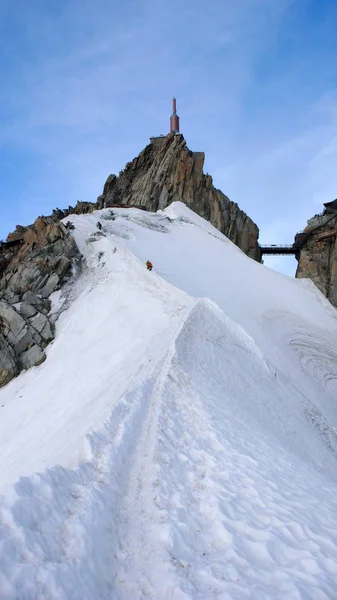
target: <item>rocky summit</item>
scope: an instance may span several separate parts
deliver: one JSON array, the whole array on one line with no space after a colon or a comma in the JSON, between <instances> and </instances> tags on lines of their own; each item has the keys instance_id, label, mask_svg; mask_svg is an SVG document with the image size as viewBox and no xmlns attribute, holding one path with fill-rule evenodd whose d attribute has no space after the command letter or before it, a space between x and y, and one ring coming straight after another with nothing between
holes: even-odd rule
<instances>
[{"instance_id":1,"label":"rocky summit","mask_svg":"<svg viewBox=\"0 0 337 600\"><path fill-rule=\"evenodd\" d=\"M181 201L199 215L209 221L250 257L260 262L261 256L258 241L259 231L256 225L240 208L218 189L214 187L212 177L203 173L205 154L201 152L193 152L189 150L182 134L171 133L164 137L152 138L150 144L133 160L127 164L124 170L120 172L119 176L110 175L105 183L102 195L98 196L97 203L100 208L118 204L141 206L151 211L165 208L174 201Z\"/></svg>"},{"instance_id":2,"label":"rocky summit","mask_svg":"<svg viewBox=\"0 0 337 600\"><path fill-rule=\"evenodd\" d=\"M212 177L203 172L205 153L189 151L182 133L171 133L166 136L155 137L118 175L109 175L104 186L103 192L94 203L80 202L65 209L55 209L51 217L39 217L30 227L17 226L15 231L9 234L5 242L0 242L0 387L6 384L22 370L41 363L45 358L45 348L54 337L54 324L58 314L51 310L50 295L64 285L77 267L81 265L82 257L70 231L71 225L64 223L69 215L90 213L97 209L116 206L134 206L153 212L164 209L173 202L181 201L199 215L209 221L252 259L261 262L261 250L258 243L259 231L257 226L240 208L218 189L214 187ZM336 243L337 219L329 214L322 214L310 219L303 233L297 256L299 262L296 277L309 277L333 305L337 307L337 247Z\"/></svg>"},{"instance_id":3,"label":"rocky summit","mask_svg":"<svg viewBox=\"0 0 337 600\"><path fill-rule=\"evenodd\" d=\"M50 295L63 286L72 273L75 264L81 265L81 255L69 230L60 220L72 214L90 213L96 209L114 205L135 206L151 211L166 208L172 201L181 200L195 212L208 220L253 259L260 261L260 251L258 243L258 228L248 216L233 202L219 190L214 187L211 176L203 173L204 152L190 152L182 134L170 134L165 137L152 138L151 142L118 176L110 175L96 203L80 202L74 207L70 206L66 209L54 209L52 217L39 217L32 225L25 227L18 225L15 231L9 234L6 241L0 243L0 386L5 385L22 370L39 364L45 360L44 349L54 337L54 323L57 315L51 313Z\"/></svg>"},{"instance_id":4,"label":"rocky summit","mask_svg":"<svg viewBox=\"0 0 337 600\"><path fill-rule=\"evenodd\" d=\"M72 273L74 263L80 265L81 257L74 240L66 227L54 217L39 217L33 225L27 227L17 226L16 230L8 235L7 240L0 245L0 386L4 385L22 370L41 363L45 358L44 348L54 337L54 317L50 314L51 304L49 298L51 294L62 286Z\"/></svg>"}]
</instances>

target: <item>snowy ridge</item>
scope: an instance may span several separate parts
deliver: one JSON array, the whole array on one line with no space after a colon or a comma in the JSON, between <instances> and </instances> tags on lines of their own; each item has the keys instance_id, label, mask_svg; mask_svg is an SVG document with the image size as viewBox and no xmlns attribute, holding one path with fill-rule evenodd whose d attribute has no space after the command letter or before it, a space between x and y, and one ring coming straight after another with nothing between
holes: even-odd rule
<instances>
[{"instance_id":1,"label":"snowy ridge","mask_svg":"<svg viewBox=\"0 0 337 600\"><path fill-rule=\"evenodd\" d=\"M299 461L289 462L289 455L281 445L270 439L262 424L260 436L254 429L258 426L233 404L219 403L219 391L228 380L220 366L226 357L228 365L228 354L221 345L221 332L230 340L232 334L240 343L235 347L247 358L244 336L226 321L221 328L221 312L207 302L196 306L178 341L168 405L162 416L161 438L162 454L158 476L159 487L157 504L168 513L164 518L171 528L168 538L172 562L180 574L186 598L224 597L233 598L297 598L309 586L313 597L320 595L322 586L333 597L335 588L336 528L333 520L336 509L336 499L330 496L330 487L323 478L318 499L308 469ZM212 373L219 373L219 389L205 377L205 361ZM255 352L251 350L249 360L261 375L265 369ZM330 575L318 582L315 577L324 563ZM293 487L292 482L294 466L302 485ZM327 509L328 521L322 516L322 505L326 500L331 497ZM191 332L195 338L208 339L210 349L192 339ZM244 386L251 379L252 371L248 366L249 376L242 376ZM271 383L275 379L269 375L264 378ZM254 398L247 393L247 400L254 403ZM236 400L228 389L229 400ZM326 546L324 535L330 538ZM200 353L190 352L197 347Z\"/></svg>"},{"instance_id":2,"label":"snowy ridge","mask_svg":"<svg viewBox=\"0 0 337 600\"><path fill-rule=\"evenodd\" d=\"M147 496L136 515L136 523L141 524L138 546L142 553L146 552L145 515L146 502L151 499L149 474L156 442L157 422L164 388L175 352L175 343L194 304L192 303L180 320L169 347L167 355L149 379L143 382L119 401L101 432L89 434L90 458L71 471L58 467L49 470L43 474L22 478L15 489L19 497L10 510L8 506L2 508L1 521L7 532L2 548L1 562L4 569L0 579L0 588L4 597L13 598L16 590L21 590L22 597L35 598L37 594L53 593L55 598L70 598L79 599L104 597L114 589L115 575L111 565L124 554L117 550L119 544L125 543L124 536L128 528L119 529L118 524L134 515L134 505L141 502L140 496ZM11 569L13 555L22 566L13 573ZM138 451L143 452L146 447L145 461L142 454L138 457ZM100 553L96 552L97 543L100 547ZM135 539L129 547L134 548ZM151 510L147 518L151 521ZM105 576L108 568L110 577Z\"/></svg>"},{"instance_id":3,"label":"snowy ridge","mask_svg":"<svg viewBox=\"0 0 337 600\"><path fill-rule=\"evenodd\" d=\"M72 218L76 240L88 266L71 291L71 302L57 322L57 340L49 347L47 363L24 374L1 391L0 447L2 452L0 519L0 599L13 600L97 600L177 600L218 598L222 600L335 599L337 586L336 467L337 385L336 312L307 282L297 282L254 263L210 225L177 202L163 212L148 215L134 209L107 210ZM149 257L155 269L149 274L143 265ZM62 297L55 296L55 310L62 306ZM95 227L99 218L103 226L101 231Z\"/></svg>"},{"instance_id":4,"label":"snowy ridge","mask_svg":"<svg viewBox=\"0 0 337 600\"><path fill-rule=\"evenodd\" d=\"M157 473L158 468L154 460L155 453L157 449L159 422L168 381L172 367L172 362L176 353L176 343L185 327L190 313L198 302L194 302L187 310L178 326L170 344L167 355L164 360L155 379L148 402L148 413L140 428L140 433L133 457L132 466L129 476L129 487L126 497L121 499L120 515L124 524L119 540L120 548L117 558L121 558L122 567L117 570L116 583L116 592L120 586L120 597L137 597L151 589L151 584L147 580L146 575L150 570L156 586L162 588L163 597L169 597L174 589L178 594L178 588L171 589L168 558L165 554L165 547L163 543L166 536L159 535L156 526L162 518L154 513L154 490L158 484ZM129 585L129 571L137 572L134 582Z\"/></svg>"}]
</instances>

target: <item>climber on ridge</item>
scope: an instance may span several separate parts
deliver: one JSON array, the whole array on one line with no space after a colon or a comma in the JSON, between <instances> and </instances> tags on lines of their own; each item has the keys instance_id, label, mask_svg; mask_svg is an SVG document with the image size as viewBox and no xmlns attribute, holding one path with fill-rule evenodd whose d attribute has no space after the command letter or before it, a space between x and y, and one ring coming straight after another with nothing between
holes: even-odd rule
<instances>
[{"instance_id":1,"label":"climber on ridge","mask_svg":"<svg viewBox=\"0 0 337 600\"><path fill-rule=\"evenodd\" d=\"M146 263L146 266L149 271L151 271L153 267L152 263L148 260Z\"/></svg>"}]
</instances>

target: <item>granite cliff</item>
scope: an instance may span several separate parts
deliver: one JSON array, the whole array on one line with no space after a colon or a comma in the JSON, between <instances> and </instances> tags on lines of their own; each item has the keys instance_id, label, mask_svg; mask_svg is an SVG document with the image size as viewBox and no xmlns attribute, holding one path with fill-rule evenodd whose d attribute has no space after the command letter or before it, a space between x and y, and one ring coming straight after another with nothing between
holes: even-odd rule
<instances>
[{"instance_id":1,"label":"granite cliff","mask_svg":"<svg viewBox=\"0 0 337 600\"><path fill-rule=\"evenodd\" d=\"M39 364L45 360L44 349L54 337L54 322L56 314L51 314L51 303L49 298L52 293L62 287L72 274L75 265L81 265L81 256L73 239L66 226L53 217L39 217L33 225L26 227L18 226L14 232L9 234L6 241L0 244L0 387L8 382L22 370Z\"/></svg>"},{"instance_id":2,"label":"granite cliff","mask_svg":"<svg viewBox=\"0 0 337 600\"><path fill-rule=\"evenodd\" d=\"M203 152L193 152L188 149L183 135L172 133L164 137L152 138L151 142L133 161L129 162L119 176L110 175L105 183L102 195L98 196L97 203L99 207L110 206L114 204L139 205L151 211L163 209L174 201L182 201L195 212L210 222L223 233L250 257L260 262L261 257L258 242L259 230L253 221L233 202L219 190L214 187L211 175L203 174L203 168L205 156Z\"/></svg>"},{"instance_id":3,"label":"granite cliff","mask_svg":"<svg viewBox=\"0 0 337 600\"><path fill-rule=\"evenodd\" d=\"M298 265L296 273L296 278L310 278L317 287L329 300L337 308L337 245L336 241L337 227L337 217L326 211L323 215L317 215L308 221L307 227L305 228L301 245L301 250L298 259Z\"/></svg>"}]
</instances>

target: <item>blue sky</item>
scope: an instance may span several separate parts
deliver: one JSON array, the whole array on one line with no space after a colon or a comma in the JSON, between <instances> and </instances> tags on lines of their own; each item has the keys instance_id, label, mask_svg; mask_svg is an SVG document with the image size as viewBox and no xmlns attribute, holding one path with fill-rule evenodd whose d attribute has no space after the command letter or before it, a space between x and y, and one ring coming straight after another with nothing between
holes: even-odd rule
<instances>
[{"instance_id":1,"label":"blue sky","mask_svg":"<svg viewBox=\"0 0 337 600\"><path fill-rule=\"evenodd\" d=\"M337 197L337 2L333 0L126 0L43 0L3 0L0 4L0 75L0 239L18 224L29 224L40 214L50 214L54 207L65 207L79 200L95 201L109 173L116 173L146 145L150 136L168 132L172 96L176 95L182 131L191 150L206 152L205 170L213 175L214 182L259 225L261 243L291 243L295 232L303 228L308 218L322 209L322 202ZM294 261L290 258L273 257L267 263L285 272L293 273Z\"/></svg>"}]
</instances>

